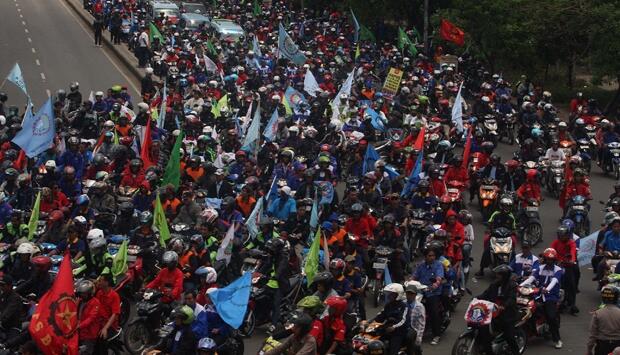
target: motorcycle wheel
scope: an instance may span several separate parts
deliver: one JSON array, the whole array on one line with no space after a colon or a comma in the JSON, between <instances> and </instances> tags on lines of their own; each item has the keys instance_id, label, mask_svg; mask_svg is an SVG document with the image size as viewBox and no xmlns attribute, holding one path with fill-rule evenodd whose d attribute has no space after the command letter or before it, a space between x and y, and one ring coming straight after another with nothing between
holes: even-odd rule
<instances>
[{"instance_id":1,"label":"motorcycle wheel","mask_svg":"<svg viewBox=\"0 0 620 355\"><path fill-rule=\"evenodd\" d=\"M140 354L146 349L150 342L151 335L149 330L149 326L145 322L139 321L138 322L130 323L127 327L126 331L124 335L124 340L125 346L130 353L135 354Z\"/></svg>"},{"instance_id":2,"label":"motorcycle wheel","mask_svg":"<svg viewBox=\"0 0 620 355\"><path fill-rule=\"evenodd\" d=\"M256 325L256 321L254 312L251 310L249 310L245 317L244 322L242 326L239 330L241 336L246 337L251 337L255 329Z\"/></svg>"},{"instance_id":3,"label":"motorcycle wheel","mask_svg":"<svg viewBox=\"0 0 620 355\"><path fill-rule=\"evenodd\" d=\"M521 328L523 327L517 327L515 330L515 339L517 343L519 350L519 354L524 354L525 351L527 346L527 333Z\"/></svg>"},{"instance_id":4,"label":"motorcycle wheel","mask_svg":"<svg viewBox=\"0 0 620 355\"><path fill-rule=\"evenodd\" d=\"M462 337L458 337L452 348L451 355L471 355L478 354L478 351L476 347L475 340L474 336L466 336Z\"/></svg>"},{"instance_id":5,"label":"motorcycle wheel","mask_svg":"<svg viewBox=\"0 0 620 355\"><path fill-rule=\"evenodd\" d=\"M381 286L381 281L377 280L374 280L373 283L372 288L373 300L373 304L376 309L379 305L380 303L382 284Z\"/></svg>"},{"instance_id":6,"label":"motorcycle wheel","mask_svg":"<svg viewBox=\"0 0 620 355\"><path fill-rule=\"evenodd\" d=\"M527 227L524 233L523 239L533 246L537 245L541 240L542 238L542 226L536 223L532 223L527 226Z\"/></svg>"}]
</instances>

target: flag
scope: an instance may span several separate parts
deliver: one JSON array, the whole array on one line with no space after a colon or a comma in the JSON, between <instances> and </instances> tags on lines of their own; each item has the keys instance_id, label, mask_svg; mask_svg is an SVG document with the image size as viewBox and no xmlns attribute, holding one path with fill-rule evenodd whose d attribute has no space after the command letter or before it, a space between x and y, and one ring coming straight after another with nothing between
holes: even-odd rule
<instances>
[{"instance_id":1,"label":"flag","mask_svg":"<svg viewBox=\"0 0 620 355\"><path fill-rule=\"evenodd\" d=\"M251 101L248 110L242 120L241 131L242 129L243 134L245 134L247 128L250 124L252 120L252 115L253 101Z\"/></svg>"},{"instance_id":2,"label":"flag","mask_svg":"<svg viewBox=\"0 0 620 355\"><path fill-rule=\"evenodd\" d=\"M366 115L370 116L371 122L371 126L372 124L373 128L381 132L385 132L386 128L384 123L380 115L374 110L370 108L368 108L364 111Z\"/></svg>"},{"instance_id":3,"label":"flag","mask_svg":"<svg viewBox=\"0 0 620 355\"><path fill-rule=\"evenodd\" d=\"M341 102L341 98L344 94L348 97L350 95L354 77L355 71L355 67L349 75L341 87L338 93L332 102L331 107L332 105L332 120L339 118L340 112L340 107L343 103Z\"/></svg>"},{"instance_id":4,"label":"flag","mask_svg":"<svg viewBox=\"0 0 620 355\"><path fill-rule=\"evenodd\" d=\"M209 293L209 297L215 306L218 314L227 324L236 329L238 329L242 324L246 313L251 291L252 272L245 272L242 276L225 287L217 289L213 292Z\"/></svg>"},{"instance_id":5,"label":"flag","mask_svg":"<svg viewBox=\"0 0 620 355\"><path fill-rule=\"evenodd\" d=\"M423 151L420 151L413 169L402 192L401 193L401 197L407 197L411 192L417 185L420 179L419 175L421 174L422 170L422 163L424 154Z\"/></svg>"},{"instance_id":6,"label":"flag","mask_svg":"<svg viewBox=\"0 0 620 355\"><path fill-rule=\"evenodd\" d=\"M459 88L459 90L454 102L452 109L452 122L454 123L458 133L462 133L464 128L463 129L462 111L463 101L461 91L462 93L462 82Z\"/></svg>"},{"instance_id":7,"label":"flag","mask_svg":"<svg viewBox=\"0 0 620 355\"><path fill-rule=\"evenodd\" d=\"M400 27L399 28L398 39L397 44L398 48L402 51L405 49L407 49L409 53L413 56L417 56L417 49L414 44L409 38L405 31Z\"/></svg>"},{"instance_id":8,"label":"flag","mask_svg":"<svg viewBox=\"0 0 620 355\"><path fill-rule=\"evenodd\" d=\"M208 50L211 55L216 56L218 54L216 49L210 39L206 43L207 50Z\"/></svg>"},{"instance_id":9,"label":"flag","mask_svg":"<svg viewBox=\"0 0 620 355\"><path fill-rule=\"evenodd\" d=\"M27 92L26 86L22 73L21 69L18 63L15 63L15 64L12 69L9 73L5 80L7 80L11 82L21 89L26 96L29 96Z\"/></svg>"},{"instance_id":10,"label":"flag","mask_svg":"<svg viewBox=\"0 0 620 355\"><path fill-rule=\"evenodd\" d=\"M253 5L253 14L254 16L258 16L262 14L262 10L260 5L258 1L259 0L254 0Z\"/></svg>"},{"instance_id":11,"label":"flag","mask_svg":"<svg viewBox=\"0 0 620 355\"><path fill-rule=\"evenodd\" d=\"M115 145L119 145L120 144L119 141L119 135L115 127L114 131L114 135L113 142Z\"/></svg>"},{"instance_id":12,"label":"flag","mask_svg":"<svg viewBox=\"0 0 620 355\"><path fill-rule=\"evenodd\" d=\"M209 58L205 53L203 56L203 58L205 63L205 67L208 72L217 73L219 70L215 62Z\"/></svg>"},{"instance_id":13,"label":"flag","mask_svg":"<svg viewBox=\"0 0 620 355\"><path fill-rule=\"evenodd\" d=\"M468 133L466 142L463 153L463 159L462 168L463 168L467 169L470 155L471 147L472 134L471 133L472 128L470 126Z\"/></svg>"},{"instance_id":14,"label":"flag","mask_svg":"<svg viewBox=\"0 0 620 355\"><path fill-rule=\"evenodd\" d=\"M306 257L306 261L304 267L304 272L306 276L308 283L309 287L312 283L315 276L318 272L319 258L319 254L321 235L321 228L319 227L316 232L309 251Z\"/></svg>"},{"instance_id":15,"label":"flag","mask_svg":"<svg viewBox=\"0 0 620 355\"><path fill-rule=\"evenodd\" d=\"M114 256L112 263L111 273L114 278L115 279L120 276L125 274L128 268L127 264L128 260L128 241L126 238L122 243L117 252Z\"/></svg>"},{"instance_id":16,"label":"flag","mask_svg":"<svg viewBox=\"0 0 620 355\"><path fill-rule=\"evenodd\" d=\"M162 92L162 97L161 102L160 111L157 118L157 125L160 129L164 127L166 111L167 99L167 82L168 81L164 80L164 84Z\"/></svg>"},{"instance_id":17,"label":"flag","mask_svg":"<svg viewBox=\"0 0 620 355\"><path fill-rule=\"evenodd\" d=\"M310 215L310 219L309 224L312 230L316 229L318 226L319 221L318 208L318 202L316 196L315 196L312 207Z\"/></svg>"},{"instance_id":18,"label":"flag","mask_svg":"<svg viewBox=\"0 0 620 355\"><path fill-rule=\"evenodd\" d=\"M162 44L163 45L165 43L164 38L155 25L151 21L149 24L149 40L152 45L153 42L155 38L159 39L161 45Z\"/></svg>"},{"instance_id":19,"label":"flag","mask_svg":"<svg viewBox=\"0 0 620 355\"><path fill-rule=\"evenodd\" d=\"M384 273L384 284L387 285L391 284L392 282L392 280L387 263L385 264Z\"/></svg>"},{"instance_id":20,"label":"flag","mask_svg":"<svg viewBox=\"0 0 620 355\"><path fill-rule=\"evenodd\" d=\"M171 155L167 164L163 177L162 182L162 187L168 184L172 184L177 190L180 184L180 151L184 135L182 130L176 140L171 152Z\"/></svg>"},{"instance_id":21,"label":"flag","mask_svg":"<svg viewBox=\"0 0 620 355\"><path fill-rule=\"evenodd\" d=\"M264 130L263 135L266 139L267 141L272 142L275 140L276 135L278 128L278 111L276 107L271 117Z\"/></svg>"},{"instance_id":22,"label":"flag","mask_svg":"<svg viewBox=\"0 0 620 355\"><path fill-rule=\"evenodd\" d=\"M251 238L254 239L259 232L258 223L259 222L263 212L264 198L259 198L254 207L245 224Z\"/></svg>"},{"instance_id":23,"label":"flag","mask_svg":"<svg viewBox=\"0 0 620 355\"><path fill-rule=\"evenodd\" d=\"M167 239L170 239L170 232L168 227L168 223L160 200L159 194L157 194L155 202L155 206L153 216L153 227L159 232L160 236L160 245L165 248Z\"/></svg>"},{"instance_id":24,"label":"flag","mask_svg":"<svg viewBox=\"0 0 620 355\"><path fill-rule=\"evenodd\" d=\"M233 245L232 241L234 237L235 233L235 228L236 224L233 222L228 229L225 237L222 241L217 251L216 261L225 260L227 267L230 262L232 254Z\"/></svg>"},{"instance_id":25,"label":"flag","mask_svg":"<svg viewBox=\"0 0 620 355\"><path fill-rule=\"evenodd\" d=\"M150 154L151 145L152 141L151 130L151 124L152 120L148 119L143 141L141 143L141 151L140 156L142 160L144 165L144 169L147 169L156 164L151 161Z\"/></svg>"},{"instance_id":26,"label":"flag","mask_svg":"<svg viewBox=\"0 0 620 355\"><path fill-rule=\"evenodd\" d=\"M321 90L318 83L311 70L308 68L305 75L304 80L304 91L314 98L318 95L316 93L321 91Z\"/></svg>"},{"instance_id":27,"label":"flag","mask_svg":"<svg viewBox=\"0 0 620 355\"><path fill-rule=\"evenodd\" d=\"M362 169L362 173L365 174L369 172L374 170L374 165L377 160L381 159L379 155L371 144L368 144L367 147L364 157Z\"/></svg>"},{"instance_id":28,"label":"flag","mask_svg":"<svg viewBox=\"0 0 620 355\"><path fill-rule=\"evenodd\" d=\"M357 60L361 53L360 52L360 46L358 42L357 44L355 54L355 60Z\"/></svg>"},{"instance_id":29,"label":"flag","mask_svg":"<svg viewBox=\"0 0 620 355\"><path fill-rule=\"evenodd\" d=\"M385 166L385 170L388 174L391 179L393 179L398 177L401 175L397 171L392 165L386 164Z\"/></svg>"},{"instance_id":30,"label":"flag","mask_svg":"<svg viewBox=\"0 0 620 355\"><path fill-rule=\"evenodd\" d=\"M289 104L292 105L293 108L297 108L301 103L307 103L307 101L304 95L290 86L285 90L284 97Z\"/></svg>"},{"instance_id":31,"label":"flag","mask_svg":"<svg viewBox=\"0 0 620 355\"><path fill-rule=\"evenodd\" d=\"M228 97L226 93L225 95L218 100L217 104L212 106L212 110L211 111L217 119L221 116L221 110L224 108L228 108Z\"/></svg>"},{"instance_id":32,"label":"flag","mask_svg":"<svg viewBox=\"0 0 620 355\"><path fill-rule=\"evenodd\" d=\"M325 204L330 204L333 202L334 194L334 185L329 181L315 181L314 184L318 187L318 191L321 195L321 199L318 203L322 205Z\"/></svg>"},{"instance_id":33,"label":"flag","mask_svg":"<svg viewBox=\"0 0 620 355\"><path fill-rule=\"evenodd\" d=\"M360 26L360 40L365 40L370 41L374 43L376 42L376 38L372 32L367 27L362 24Z\"/></svg>"},{"instance_id":34,"label":"flag","mask_svg":"<svg viewBox=\"0 0 620 355\"><path fill-rule=\"evenodd\" d=\"M260 102L254 114L254 116L245 136L243 144L242 149L247 149L254 152L254 145L259 139L260 119L261 121L260 114Z\"/></svg>"},{"instance_id":35,"label":"flag","mask_svg":"<svg viewBox=\"0 0 620 355\"><path fill-rule=\"evenodd\" d=\"M91 89L88 99L88 101L92 103L93 105L95 102L95 98L94 93Z\"/></svg>"},{"instance_id":36,"label":"flag","mask_svg":"<svg viewBox=\"0 0 620 355\"><path fill-rule=\"evenodd\" d=\"M19 155L13 164L13 167L17 170L21 172L22 171L27 167L27 160L24 149L20 149Z\"/></svg>"},{"instance_id":37,"label":"flag","mask_svg":"<svg viewBox=\"0 0 620 355\"><path fill-rule=\"evenodd\" d=\"M329 270L330 259L329 248L327 238L324 234L323 238L323 242L324 262L324 266L326 270Z\"/></svg>"},{"instance_id":38,"label":"flag","mask_svg":"<svg viewBox=\"0 0 620 355\"><path fill-rule=\"evenodd\" d=\"M299 28L299 33L298 31L299 38L303 39L305 36L305 19L301 24Z\"/></svg>"},{"instance_id":39,"label":"flag","mask_svg":"<svg viewBox=\"0 0 620 355\"><path fill-rule=\"evenodd\" d=\"M291 116L293 113L293 111L290 105L288 99L287 101L286 96L281 96L283 106L285 107L285 115L287 116Z\"/></svg>"},{"instance_id":40,"label":"flag","mask_svg":"<svg viewBox=\"0 0 620 355\"><path fill-rule=\"evenodd\" d=\"M352 9L350 10L354 26L355 30L354 35L354 42L358 43L357 42L359 41L360 25ZM358 47L359 49L359 44Z\"/></svg>"},{"instance_id":41,"label":"flag","mask_svg":"<svg viewBox=\"0 0 620 355\"><path fill-rule=\"evenodd\" d=\"M253 39L253 50L256 56L258 57L262 57L262 52L261 54L260 46L258 40L256 36L254 36Z\"/></svg>"},{"instance_id":42,"label":"flag","mask_svg":"<svg viewBox=\"0 0 620 355\"><path fill-rule=\"evenodd\" d=\"M78 318L78 306L74 291L74 283L71 264L71 256L66 252L62 261L56 278L51 288L40 299L29 324L28 328L33 340L37 343L38 348L46 355L78 355L78 336L77 329L79 321Z\"/></svg>"},{"instance_id":43,"label":"flag","mask_svg":"<svg viewBox=\"0 0 620 355\"><path fill-rule=\"evenodd\" d=\"M41 191L39 191L35 200L31 213L28 225L28 240L31 240L35 233L37 228L39 218L40 210L41 195Z\"/></svg>"},{"instance_id":44,"label":"flag","mask_svg":"<svg viewBox=\"0 0 620 355\"><path fill-rule=\"evenodd\" d=\"M55 123L52 102L52 98L48 99L37 112L33 117L29 109L25 115L21 129L13 139L12 141L23 149L28 157L33 157L39 155L52 146L55 135Z\"/></svg>"},{"instance_id":45,"label":"flag","mask_svg":"<svg viewBox=\"0 0 620 355\"><path fill-rule=\"evenodd\" d=\"M284 57L290 60L299 66L303 65L306 61L306 57L299 49L292 39L286 32L281 22L279 25L278 51L280 58Z\"/></svg>"},{"instance_id":46,"label":"flag","mask_svg":"<svg viewBox=\"0 0 620 355\"><path fill-rule=\"evenodd\" d=\"M414 143L413 148L418 151L423 149L424 145L424 141L426 132L425 133L425 128L423 125L420 130L416 138L416 140Z\"/></svg>"},{"instance_id":47,"label":"flag","mask_svg":"<svg viewBox=\"0 0 620 355\"><path fill-rule=\"evenodd\" d=\"M447 41L452 42L459 46L464 46L464 31L450 22L444 19L441 19L440 34L441 38Z\"/></svg>"}]
</instances>

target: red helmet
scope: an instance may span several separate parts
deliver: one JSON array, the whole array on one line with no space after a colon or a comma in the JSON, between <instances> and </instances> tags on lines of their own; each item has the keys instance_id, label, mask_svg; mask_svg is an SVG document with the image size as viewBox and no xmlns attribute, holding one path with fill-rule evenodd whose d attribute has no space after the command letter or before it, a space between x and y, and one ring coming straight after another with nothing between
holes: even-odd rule
<instances>
[{"instance_id":1,"label":"red helmet","mask_svg":"<svg viewBox=\"0 0 620 355\"><path fill-rule=\"evenodd\" d=\"M42 255L41 255L34 257L31 259L31 263L36 267L40 268L43 271L48 271L51 267L52 262L50 257Z\"/></svg>"},{"instance_id":2,"label":"red helmet","mask_svg":"<svg viewBox=\"0 0 620 355\"><path fill-rule=\"evenodd\" d=\"M506 167L510 169L514 169L518 168L520 164L517 160L512 159L505 162Z\"/></svg>"},{"instance_id":3,"label":"red helmet","mask_svg":"<svg viewBox=\"0 0 620 355\"><path fill-rule=\"evenodd\" d=\"M532 181L536 180L538 173L538 171L534 169L529 169L527 172L527 179L528 181Z\"/></svg>"},{"instance_id":4,"label":"red helmet","mask_svg":"<svg viewBox=\"0 0 620 355\"><path fill-rule=\"evenodd\" d=\"M347 300L340 296L329 296L323 303L332 309L333 309L335 314L338 315L344 314L347 308Z\"/></svg>"},{"instance_id":5,"label":"red helmet","mask_svg":"<svg viewBox=\"0 0 620 355\"><path fill-rule=\"evenodd\" d=\"M449 106L449 101L446 99L442 99L440 100L439 101L439 105L444 106Z\"/></svg>"},{"instance_id":6,"label":"red helmet","mask_svg":"<svg viewBox=\"0 0 620 355\"><path fill-rule=\"evenodd\" d=\"M320 146L320 150L323 152L329 152L331 148L332 147L328 144L323 144Z\"/></svg>"},{"instance_id":7,"label":"red helmet","mask_svg":"<svg viewBox=\"0 0 620 355\"><path fill-rule=\"evenodd\" d=\"M58 210L53 210L49 215L48 220L50 223L59 222L63 220L64 219L64 215L62 211Z\"/></svg>"},{"instance_id":8,"label":"red helmet","mask_svg":"<svg viewBox=\"0 0 620 355\"><path fill-rule=\"evenodd\" d=\"M329 268L332 269L339 270L343 270L345 266L345 262L341 259L340 258L336 258L330 261Z\"/></svg>"},{"instance_id":9,"label":"red helmet","mask_svg":"<svg viewBox=\"0 0 620 355\"><path fill-rule=\"evenodd\" d=\"M543 253L543 257L546 259L550 259L553 260L557 259L557 251L553 248L546 248Z\"/></svg>"}]
</instances>

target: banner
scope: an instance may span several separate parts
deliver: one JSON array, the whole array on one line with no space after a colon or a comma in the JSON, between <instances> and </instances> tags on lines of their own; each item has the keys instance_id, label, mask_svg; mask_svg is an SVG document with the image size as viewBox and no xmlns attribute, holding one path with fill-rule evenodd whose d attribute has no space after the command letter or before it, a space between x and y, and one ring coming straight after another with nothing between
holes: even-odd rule
<instances>
[{"instance_id":1,"label":"banner","mask_svg":"<svg viewBox=\"0 0 620 355\"><path fill-rule=\"evenodd\" d=\"M595 255L597 246L597 238L599 231L596 231L584 238L580 238L579 243L579 248L577 254L577 262L580 267L587 265L591 265L591 258Z\"/></svg>"},{"instance_id":2,"label":"banner","mask_svg":"<svg viewBox=\"0 0 620 355\"><path fill-rule=\"evenodd\" d=\"M398 91L403 73L403 71L397 68L391 67L385 81L382 91L383 94L387 96L391 99Z\"/></svg>"}]
</instances>

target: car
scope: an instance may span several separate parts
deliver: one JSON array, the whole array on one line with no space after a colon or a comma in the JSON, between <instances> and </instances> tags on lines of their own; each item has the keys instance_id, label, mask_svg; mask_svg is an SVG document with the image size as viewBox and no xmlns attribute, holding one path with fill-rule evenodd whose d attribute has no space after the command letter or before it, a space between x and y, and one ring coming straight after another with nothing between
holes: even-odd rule
<instances>
[{"instance_id":1,"label":"car","mask_svg":"<svg viewBox=\"0 0 620 355\"><path fill-rule=\"evenodd\" d=\"M181 19L180 23L184 23L184 28L191 30L197 30L201 25L208 26L209 24L209 19L205 16L201 14L197 13L181 13Z\"/></svg>"},{"instance_id":2,"label":"car","mask_svg":"<svg viewBox=\"0 0 620 355\"><path fill-rule=\"evenodd\" d=\"M210 26L215 30L221 40L231 40L236 41L245 36L245 32L241 26L230 20L224 19L214 19L210 22Z\"/></svg>"},{"instance_id":3,"label":"car","mask_svg":"<svg viewBox=\"0 0 620 355\"><path fill-rule=\"evenodd\" d=\"M207 10L204 4L197 2L181 2L180 4L180 8L181 12L186 13L191 13L200 14L206 16L207 14Z\"/></svg>"},{"instance_id":4,"label":"car","mask_svg":"<svg viewBox=\"0 0 620 355\"><path fill-rule=\"evenodd\" d=\"M149 5L149 14L152 19L158 18L162 12L172 23L176 23L180 17L180 11L178 6L171 1L161 0L154 0Z\"/></svg>"}]
</instances>

